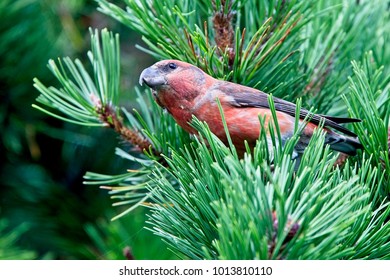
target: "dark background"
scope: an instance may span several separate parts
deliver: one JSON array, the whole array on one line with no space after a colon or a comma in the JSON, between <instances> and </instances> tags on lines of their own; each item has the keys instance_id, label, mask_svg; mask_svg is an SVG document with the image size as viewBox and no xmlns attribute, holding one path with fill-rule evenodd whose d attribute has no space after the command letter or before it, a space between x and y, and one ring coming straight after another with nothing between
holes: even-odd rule
<instances>
[{"instance_id":1,"label":"dark background","mask_svg":"<svg viewBox=\"0 0 390 280\"><path fill-rule=\"evenodd\" d=\"M130 108L134 105L134 88L137 84L139 74L144 67L153 63L152 58L135 48L136 44L143 45L139 36L97 11L97 5L94 1L4 0L0 4L0 104L0 259L165 259L174 257L161 240L146 229L147 210L141 208L114 222L109 220L123 210L111 206L111 201L107 192L96 187L83 185L83 175L88 171L106 174L122 173L131 166L114 154L115 147L130 148L123 145L117 135L108 129L81 127L65 123L47 116L31 107L39 93L33 86L32 78L37 77L46 85L58 85L46 66L49 59L67 56L80 59L88 65L86 53L90 46L89 27L108 29L120 34L121 48L121 71L122 82L121 105Z\"/></svg>"}]
</instances>

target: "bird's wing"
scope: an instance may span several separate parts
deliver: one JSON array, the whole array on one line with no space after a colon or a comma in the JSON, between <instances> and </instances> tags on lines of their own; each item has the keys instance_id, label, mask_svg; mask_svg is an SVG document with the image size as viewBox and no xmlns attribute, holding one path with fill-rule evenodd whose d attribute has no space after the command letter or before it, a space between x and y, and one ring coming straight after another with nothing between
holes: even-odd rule
<instances>
[{"instance_id":1,"label":"bird's wing","mask_svg":"<svg viewBox=\"0 0 390 280\"><path fill-rule=\"evenodd\" d=\"M238 107L247 107L270 108L268 101L268 95L260 91L250 88L242 86L238 88L237 85L229 83L219 84L218 89L230 97L228 99L231 106ZM301 108L300 113L300 119L303 119L309 115L309 122L313 123L317 125L323 120L325 127L333 128L347 135L355 137L357 136L356 134L342 126L338 123L346 123L359 122L362 120L350 118L341 118L328 116L324 115L314 114L305 109ZM277 111L283 112L294 117L295 117L296 108L296 104L274 97L273 98L274 106Z\"/></svg>"}]
</instances>

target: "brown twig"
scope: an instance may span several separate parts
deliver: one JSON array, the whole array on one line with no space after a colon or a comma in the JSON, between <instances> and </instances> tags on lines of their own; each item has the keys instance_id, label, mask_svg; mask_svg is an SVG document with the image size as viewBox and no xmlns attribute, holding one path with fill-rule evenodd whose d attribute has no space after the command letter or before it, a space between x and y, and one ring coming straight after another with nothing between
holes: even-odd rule
<instances>
[{"instance_id":1,"label":"brown twig","mask_svg":"<svg viewBox=\"0 0 390 280\"><path fill-rule=\"evenodd\" d=\"M133 260L135 259L133 254L132 251L131 247L127 246L123 248L123 255L126 259L127 260Z\"/></svg>"},{"instance_id":2,"label":"brown twig","mask_svg":"<svg viewBox=\"0 0 390 280\"><path fill-rule=\"evenodd\" d=\"M186 29L184 29L185 37L186 35L187 42L195 59L195 61L198 57L195 50L192 38L191 37Z\"/></svg>"},{"instance_id":3,"label":"brown twig","mask_svg":"<svg viewBox=\"0 0 390 280\"><path fill-rule=\"evenodd\" d=\"M349 156L347 154L341 153L340 153L336 161L333 166L336 167L342 167L346 164L345 163Z\"/></svg>"},{"instance_id":4,"label":"brown twig","mask_svg":"<svg viewBox=\"0 0 390 280\"><path fill-rule=\"evenodd\" d=\"M136 131L124 126L122 118L118 115L112 107L108 105L102 106L97 106L96 110L100 117L101 121L109 127L115 130L123 139L137 148L142 151L152 149L153 153L158 156L159 154L154 148L148 139L145 138L140 132Z\"/></svg>"},{"instance_id":5,"label":"brown twig","mask_svg":"<svg viewBox=\"0 0 390 280\"><path fill-rule=\"evenodd\" d=\"M285 226L284 230L288 230L287 234L284 240L280 249L281 252L285 247L286 247L287 243L293 239L297 234L300 228L300 224L296 222L294 224L293 222L289 217ZM279 224L275 211L273 211L272 214L272 220L273 230L271 243L270 243L268 252L269 258L269 260L272 256L274 252L276 246L277 240L277 235ZM282 257L279 253L278 259L282 259Z\"/></svg>"}]
</instances>

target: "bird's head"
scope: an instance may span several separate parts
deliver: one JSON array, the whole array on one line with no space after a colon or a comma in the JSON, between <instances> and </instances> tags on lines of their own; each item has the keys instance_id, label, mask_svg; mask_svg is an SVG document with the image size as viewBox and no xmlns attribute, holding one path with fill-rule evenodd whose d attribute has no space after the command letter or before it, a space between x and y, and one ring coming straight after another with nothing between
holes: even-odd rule
<instances>
[{"instance_id":1,"label":"bird's head","mask_svg":"<svg viewBox=\"0 0 390 280\"><path fill-rule=\"evenodd\" d=\"M188 100L195 98L205 83L205 81L208 76L200 69L188 63L176 60L162 60L143 70L138 81L141 85L145 84L154 90L157 95L162 94L174 94L179 98L183 98Z\"/></svg>"}]
</instances>

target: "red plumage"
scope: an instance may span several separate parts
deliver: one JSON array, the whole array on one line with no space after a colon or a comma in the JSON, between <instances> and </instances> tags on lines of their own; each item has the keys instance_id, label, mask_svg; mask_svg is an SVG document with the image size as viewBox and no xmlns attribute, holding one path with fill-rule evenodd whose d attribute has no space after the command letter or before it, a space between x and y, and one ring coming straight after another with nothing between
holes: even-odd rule
<instances>
[{"instance_id":1,"label":"red plumage","mask_svg":"<svg viewBox=\"0 0 390 280\"><path fill-rule=\"evenodd\" d=\"M267 94L256 89L225 81L218 80L208 75L198 68L190 64L175 60L163 60L142 71L140 78L140 84L144 83L151 88L157 103L168 111L180 126L191 133L197 133L189 124L193 115L207 123L211 131L222 140L226 142L226 137L216 99L221 103L230 135L238 151L244 152L244 139L248 142L250 146L254 146L260 134L260 127L259 116L265 117L265 127L268 127L271 116ZM303 152L320 121L324 121L326 136L325 143L330 145L332 149L351 155L356 155L356 150L362 147L354 133L339 125L339 123L356 122L361 120L356 119L340 118L313 114L303 108L300 113L301 121L310 113L310 120L303 131L295 149L298 154ZM273 98L282 139L282 144L294 134L295 116L295 104L277 98ZM338 130L346 135L342 135L330 129Z\"/></svg>"}]
</instances>

